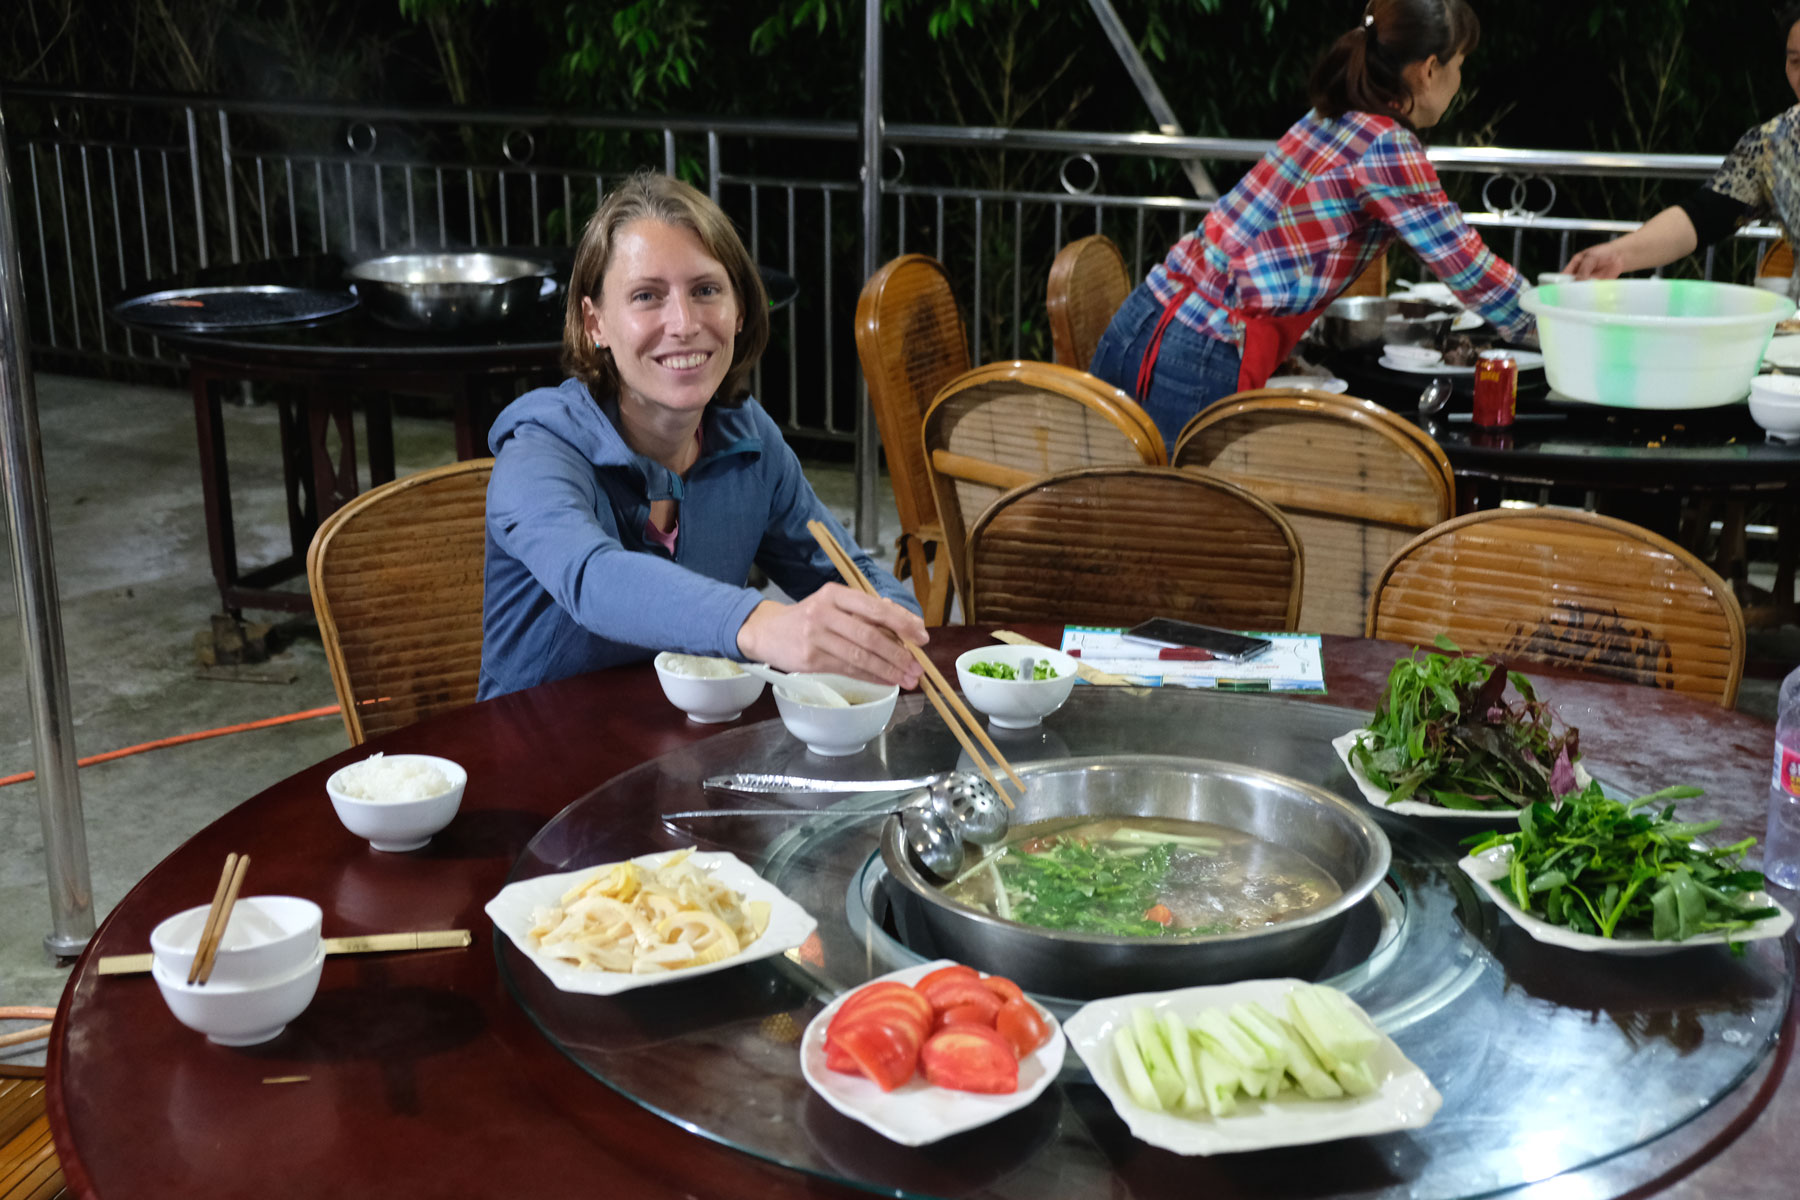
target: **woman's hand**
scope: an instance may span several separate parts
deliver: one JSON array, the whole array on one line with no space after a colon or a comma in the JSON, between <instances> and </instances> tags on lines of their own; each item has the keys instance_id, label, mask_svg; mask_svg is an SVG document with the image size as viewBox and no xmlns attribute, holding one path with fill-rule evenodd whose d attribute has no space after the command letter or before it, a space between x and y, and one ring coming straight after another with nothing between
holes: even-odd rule
<instances>
[{"instance_id":1,"label":"woman's hand","mask_svg":"<svg viewBox=\"0 0 1800 1200\"><path fill-rule=\"evenodd\" d=\"M1599 244L1581 251L1572 257L1563 269L1577 280L1596 279L1614 279L1629 269L1616 241Z\"/></svg>"},{"instance_id":2,"label":"woman's hand","mask_svg":"<svg viewBox=\"0 0 1800 1200\"><path fill-rule=\"evenodd\" d=\"M923 670L900 641L922 646L929 639L921 619L896 603L831 582L795 605L766 600L757 606L739 629L737 643L743 656L792 672L830 672L881 684L896 684L909 689L915 687Z\"/></svg>"}]
</instances>

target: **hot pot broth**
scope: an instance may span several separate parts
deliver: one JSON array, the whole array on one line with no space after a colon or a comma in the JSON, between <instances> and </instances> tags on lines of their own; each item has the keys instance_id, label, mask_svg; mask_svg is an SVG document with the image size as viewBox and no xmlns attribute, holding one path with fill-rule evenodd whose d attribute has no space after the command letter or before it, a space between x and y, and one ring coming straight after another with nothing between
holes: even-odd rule
<instances>
[{"instance_id":1,"label":"hot pot broth","mask_svg":"<svg viewBox=\"0 0 1800 1200\"><path fill-rule=\"evenodd\" d=\"M1341 896L1341 889L1327 872L1296 851L1217 824L1169 818L1135 817L1094 819L1079 817L1038 822L1015 829L1010 837L943 890L946 897L980 912L1039 927L1088 933L1154 937L1229 933L1275 925L1322 908Z\"/></svg>"}]
</instances>

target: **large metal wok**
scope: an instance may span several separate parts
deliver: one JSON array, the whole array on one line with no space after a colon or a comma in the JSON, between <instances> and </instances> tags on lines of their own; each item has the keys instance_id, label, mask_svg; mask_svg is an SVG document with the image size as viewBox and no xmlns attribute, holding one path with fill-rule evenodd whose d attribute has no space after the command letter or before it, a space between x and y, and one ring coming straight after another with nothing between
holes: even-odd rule
<instances>
[{"instance_id":1,"label":"large metal wok","mask_svg":"<svg viewBox=\"0 0 1800 1200\"><path fill-rule=\"evenodd\" d=\"M1457 306L1422 300L1360 296L1340 298L1328 305L1315 324L1314 335L1330 350L1365 350L1391 344L1441 346L1460 310Z\"/></svg>"},{"instance_id":2,"label":"large metal wok","mask_svg":"<svg viewBox=\"0 0 1800 1200\"><path fill-rule=\"evenodd\" d=\"M359 298L374 316L390 325L407 330L452 331L501 322L520 311L538 304L542 296L554 289L550 281L553 269L549 262L529 258L473 252L452 253L400 253L371 258L347 268L345 274L355 285Z\"/></svg>"},{"instance_id":3,"label":"large metal wok","mask_svg":"<svg viewBox=\"0 0 1800 1200\"><path fill-rule=\"evenodd\" d=\"M884 824L880 850L893 885L903 890L893 898L924 926L936 951L989 972L1003 974L1033 993L1080 998L1311 972L1328 956L1349 913L1383 880L1390 862L1390 842L1370 814L1323 788L1261 769L1213 760L1146 755L1067 759L1021 767L1029 787L1013 815L1013 828L1070 816L1155 816L1216 823L1295 850L1329 873L1343 894L1322 909L1266 927L1224 935L1138 938L1048 930L1001 919L950 900L910 862L896 819Z\"/></svg>"}]
</instances>

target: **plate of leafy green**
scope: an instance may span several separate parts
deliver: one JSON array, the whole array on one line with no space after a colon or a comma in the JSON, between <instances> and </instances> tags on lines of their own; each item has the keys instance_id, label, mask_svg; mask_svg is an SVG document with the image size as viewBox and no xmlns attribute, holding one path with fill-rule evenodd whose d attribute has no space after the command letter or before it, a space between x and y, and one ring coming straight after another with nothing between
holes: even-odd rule
<instances>
[{"instance_id":1,"label":"plate of leafy green","mask_svg":"<svg viewBox=\"0 0 1800 1200\"><path fill-rule=\"evenodd\" d=\"M1369 726L1334 739L1333 746L1369 802L1392 811L1417 816L1491 820L1587 786L1590 781L1579 763L1579 731L1563 724L1537 695L1529 679L1494 660L1460 653L1447 639L1439 638L1438 646L1449 653L1416 654L1396 661Z\"/></svg>"},{"instance_id":2,"label":"plate of leafy green","mask_svg":"<svg viewBox=\"0 0 1800 1200\"><path fill-rule=\"evenodd\" d=\"M1538 803L1520 811L1518 831L1465 838L1472 851L1457 864L1513 921L1537 941L1572 949L1622 954L1657 954L1700 945L1727 944L1738 952L1742 942L1784 935L1795 918L1766 894L1764 875L1741 865L1755 838L1717 847L1706 846L1703 838L1718 827L1719 821L1676 821L1673 801L1702 795L1698 788L1676 786L1627 802L1608 797L1597 783L1565 796L1560 806Z\"/></svg>"}]
</instances>

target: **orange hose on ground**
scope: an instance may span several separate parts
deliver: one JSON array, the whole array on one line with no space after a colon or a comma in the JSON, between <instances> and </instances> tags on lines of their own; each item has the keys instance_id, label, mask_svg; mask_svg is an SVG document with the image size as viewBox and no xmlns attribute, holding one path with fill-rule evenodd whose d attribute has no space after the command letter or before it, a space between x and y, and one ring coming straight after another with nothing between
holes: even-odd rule
<instances>
[{"instance_id":1,"label":"orange hose on ground","mask_svg":"<svg viewBox=\"0 0 1800 1200\"><path fill-rule=\"evenodd\" d=\"M79 759L76 766L83 767L148 751L229 734L276 726L329 715L338 715L341 711L337 704L280 716L213 729L172 736ZM35 779L35 770L0 778L0 787Z\"/></svg>"}]
</instances>

